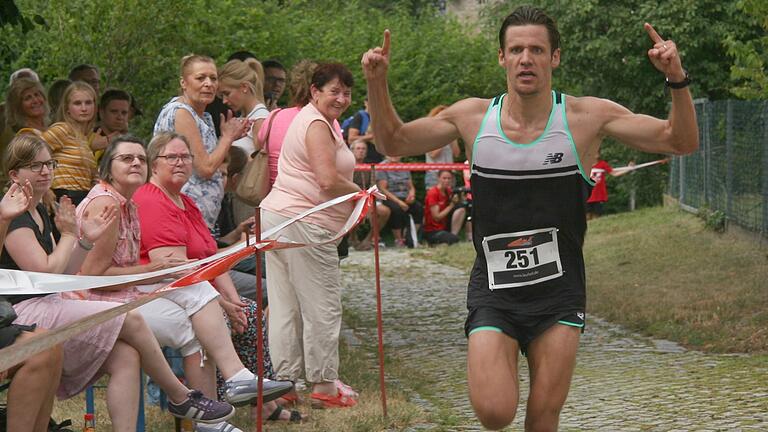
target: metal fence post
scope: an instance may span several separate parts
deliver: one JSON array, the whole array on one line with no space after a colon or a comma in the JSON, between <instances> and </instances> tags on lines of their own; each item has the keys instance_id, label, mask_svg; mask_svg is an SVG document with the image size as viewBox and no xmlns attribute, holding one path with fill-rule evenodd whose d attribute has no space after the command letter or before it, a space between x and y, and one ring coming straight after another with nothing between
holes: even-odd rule
<instances>
[{"instance_id":1,"label":"metal fence post","mask_svg":"<svg viewBox=\"0 0 768 432\"><path fill-rule=\"evenodd\" d=\"M704 160L704 203L707 207L712 208L712 198L711 200L712 184L711 155L711 104L708 102L702 102L702 117L703 121L702 134L702 142L703 146L702 153Z\"/></svg>"},{"instance_id":2,"label":"metal fence post","mask_svg":"<svg viewBox=\"0 0 768 432\"><path fill-rule=\"evenodd\" d=\"M726 214L728 218L733 218L733 133L733 101L728 99L726 107L726 165L727 169L726 174Z\"/></svg>"},{"instance_id":3,"label":"metal fence post","mask_svg":"<svg viewBox=\"0 0 768 432\"><path fill-rule=\"evenodd\" d=\"M762 137L762 148L763 150L762 165L762 231L764 235L768 235L768 101L763 102L762 117L763 132Z\"/></svg>"},{"instance_id":4,"label":"metal fence post","mask_svg":"<svg viewBox=\"0 0 768 432\"><path fill-rule=\"evenodd\" d=\"M687 205L685 198L686 187L685 186L686 179L685 172L685 161L686 161L684 156L676 156L679 162L678 164L679 172L679 202Z\"/></svg>"}]
</instances>

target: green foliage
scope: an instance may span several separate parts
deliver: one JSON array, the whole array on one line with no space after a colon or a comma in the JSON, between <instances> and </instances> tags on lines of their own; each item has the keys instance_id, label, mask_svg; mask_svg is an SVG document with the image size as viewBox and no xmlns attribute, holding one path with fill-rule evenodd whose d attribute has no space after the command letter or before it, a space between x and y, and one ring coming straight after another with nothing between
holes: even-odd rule
<instances>
[{"instance_id":1,"label":"green foliage","mask_svg":"<svg viewBox=\"0 0 768 432\"><path fill-rule=\"evenodd\" d=\"M366 50L381 43L383 30L388 27L392 32L391 94L402 118L407 120L423 116L435 105L447 104L469 96L491 96L504 89L504 75L495 63L495 46L490 38L474 33L454 19L440 15L429 1L404 0L373 5L376 0L353 0L346 2L326 0L255 1L239 0L202 1L160 0L149 2L137 0L118 0L107 2L92 0L54 2L49 0L24 0L17 3L25 15L39 12L49 24L49 28L38 28L25 36L17 26L0 28L0 38L7 41L10 61L0 65L0 76L5 76L18 67L33 67L46 84L65 77L71 67L80 63L95 63L102 71L103 88L110 86L125 88L136 96L145 113L136 126L136 131L147 137L160 107L178 90L178 64L181 57L191 52L212 55L221 66L231 52L244 49L255 53L259 59L276 58L289 67L300 59L308 58L320 61L337 61L348 64L356 79L353 103L347 116L361 107L365 86L359 61ZM0 79L0 91L5 91L6 82Z\"/></svg>"},{"instance_id":2,"label":"green foliage","mask_svg":"<svg viewBox=\"0 0 768 432\"><path fill-rule=\"evenodd\" d=\"M704 223L705 228L718 233L722 233L725 232L727 221L727 215L723 211L717 210L712 210L706 207L703 207L698 210L697 215Z\"/></svg>"},{"instance_id":3,"label":"green foliage","mask_svg":"<svg viewBox=\"0 0 768 432\"><path fill-rule=\"evenodd\" d=\"M739 9L744 12L745 16L754 23L762 27L763 31L762 35L758 35L751 39L745 40L729 35L725 41L728 48L728 54L734 57L734 63L731 67L731 77L738 82L733 91L737 96L749 99L768 99L768 75L765 70L768 62L768 3L763 0L743 0L737 3Z\"/></svg>"}]
</instances>

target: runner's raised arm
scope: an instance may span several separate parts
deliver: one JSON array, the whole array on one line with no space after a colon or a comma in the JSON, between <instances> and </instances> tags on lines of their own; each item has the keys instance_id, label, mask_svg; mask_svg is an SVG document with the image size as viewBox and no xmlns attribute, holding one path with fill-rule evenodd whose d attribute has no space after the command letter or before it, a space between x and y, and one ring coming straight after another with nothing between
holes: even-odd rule
<instances>
[{"instance_id":1,"label":"runner's raised arm","mask_svg":"<svg viewBox=\"0 0 768 432\"><path fill-rule=\"evenodd\" d=\"M461 111L460 103L446 110L444 115L439 115L435 117L419 119L405 124L401 121L391 101L388 89L387 74L390 59L391 39L390 30L384 30L384 40L382 46L370 49L363 55L361 63L367 83L369 103L369 112L375 125L377 150L383 154L400 156L422 154L446 145L460 137L459 130L456 124L451 120L457 111Z\"/></svg>"},{"instance_id":2,"label":"runner's raised arm","mask_svg":"<svg viewBox=\"0 0 768 432\"><path fill-rule=\"evenodd\" d=\"M687 72L683 69L676 44L671 40L664 40L649 23L645 23L644 27L653 43L653 47L648 50L648 56L654 67L665 75L672 98L672 106L668 118L664 120L645 115L635 114L617 104L607 100L600 100L600 111L605 116L601 134L611 136L636 149L648 152L674 154L688 154L699 148L698 130L694 105L688 86L689 80Z\"/></svg>"}]
</instances>

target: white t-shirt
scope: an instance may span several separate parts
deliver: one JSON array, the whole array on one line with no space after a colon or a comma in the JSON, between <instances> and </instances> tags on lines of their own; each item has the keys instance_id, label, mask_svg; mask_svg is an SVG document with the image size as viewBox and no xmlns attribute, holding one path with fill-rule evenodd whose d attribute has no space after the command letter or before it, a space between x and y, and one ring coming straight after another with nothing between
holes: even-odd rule
<instances>
[{"instance_id":1,"label":"white t-shirt","mask_svg":"<svg viewBox=\"0 0 768 432\"><path fill-rule=\"evenodd\" d=\"M232 145L242 148L246 153L249 156L256 151L254 143L254 132L252 127L248 132L246 136L235 141ZM265 119L269 115L269 111L264 104L258 103L246 117L250 120L254 120Z\"/></svg>"}]
</instances>

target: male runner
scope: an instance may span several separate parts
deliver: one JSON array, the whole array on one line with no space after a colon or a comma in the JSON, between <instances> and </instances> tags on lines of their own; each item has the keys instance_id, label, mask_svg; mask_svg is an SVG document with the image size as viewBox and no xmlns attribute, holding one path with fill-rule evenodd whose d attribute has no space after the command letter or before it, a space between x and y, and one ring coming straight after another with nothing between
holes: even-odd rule
<instances>
[{"instance_id":1,"label":"male runner","mask_svg":"<svg viewBox=\"0 0 768 432\"><path fill-rule=\"evenodd\" d=\"M504 20L499 33L498 62L506 71L507 93L490 100L475 98L463 99L434 117L402 123L392 105L387 88L387 70L390 57L390 31L384 31L384 44L365 53L361 61L367 81L371 116L376 125L377 149L387 155L420 155L460 138L467 144L466 155L470 155L473 202L473 240L477 256L468 285L468 392L477 417L488 429L500 429L514 421L518 403L518 349L527 354L531 385L525 425L527 431L550 431L558 428L559 414L568 393L584 318L585 302L585 280L582 247L586 227L585 206L592 183L586 170L594 164L602 138L611 136L635 149L655 153L686 154L698 149L698 129L687 77L674 42L662 39L649 23L644 26L653 44L647 53L652 64L666 77L672 98L671 112L666 120L635 114L617 103L600 98L567 96L551 90L552 72L560 63L559 33L553 20L540 9L522 5Z\"/></svg>"}]
</instances>

